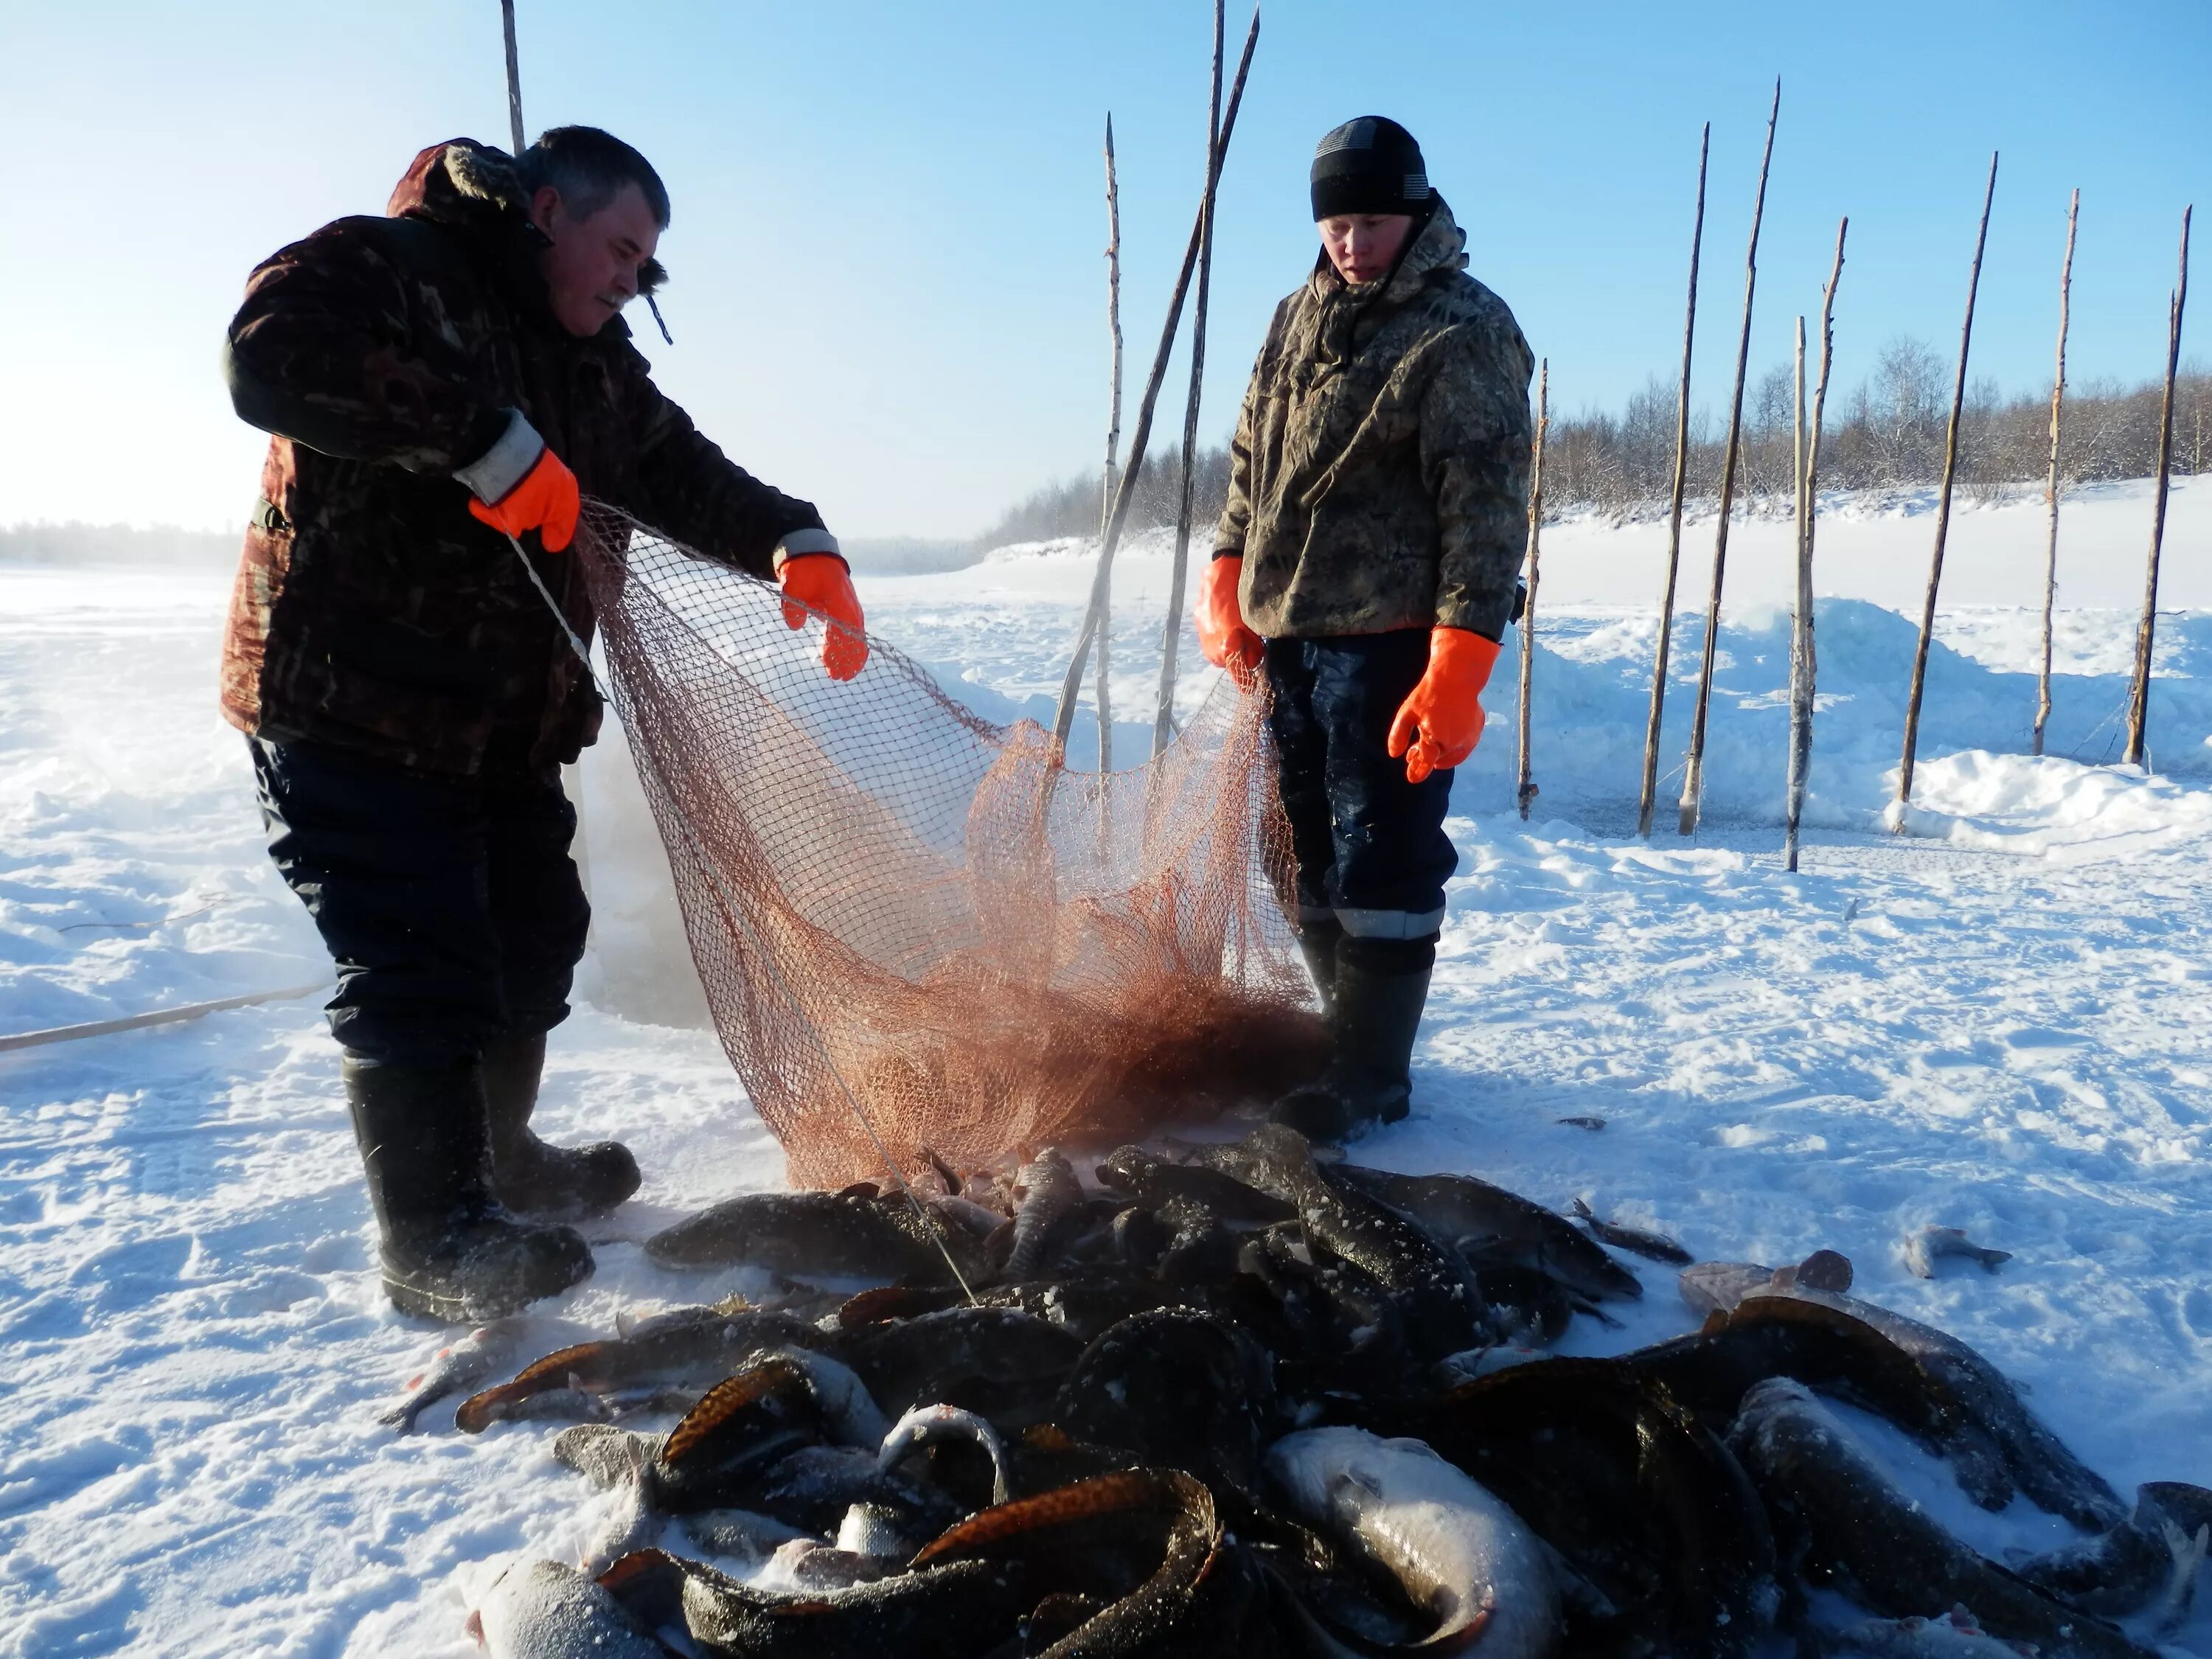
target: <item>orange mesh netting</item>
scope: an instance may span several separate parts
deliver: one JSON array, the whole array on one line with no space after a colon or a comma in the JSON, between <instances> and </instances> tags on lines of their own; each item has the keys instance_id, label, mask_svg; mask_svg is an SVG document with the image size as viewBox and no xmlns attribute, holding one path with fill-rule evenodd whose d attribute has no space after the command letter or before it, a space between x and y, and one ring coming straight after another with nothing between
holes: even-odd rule
<instances>
[{"instance_id":1,"label":"orange mesh netting","mask_svg":"<svg viewBox=\"0 0 2212 1659\"><path fill-rule=\"evenodd\" d=\"M908 1176L925 1166L925 1148L963 1168L1003 1164L1018 1145L1109 1146L1310 1076L1322 1041L1278 892L1288 890L1288 841L1267 750L1261 698L1219 687L1152 765L1104 775L1065 770L1050 735L1031 721L994 726L945 695L926 671L878 640L857 679L832 683L817 661L821 622L787 629L776 587L699 558L611 508L593 503L581 539L618 712L668 855L690 944L720 1038L757 1111L784 1147L792 1183L830 1188L885 1174L860 1112Z\"/></svg>"}]
</instances>

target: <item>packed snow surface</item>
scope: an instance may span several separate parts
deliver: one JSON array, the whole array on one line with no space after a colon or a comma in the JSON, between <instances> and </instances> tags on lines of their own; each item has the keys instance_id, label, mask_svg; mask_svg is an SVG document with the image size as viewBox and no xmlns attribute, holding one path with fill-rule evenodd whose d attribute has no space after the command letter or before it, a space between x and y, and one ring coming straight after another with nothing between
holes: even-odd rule
<instances>
[{"instance_id":1,"label":"packed snow surface","mask_svg":"<svg viewBox=\"0 0 2212 1659\"><path fill-rule=\"evenodd\" d=\"M1686 554L1656 836L1632 836L1664 528L1568 525L1547 532L1536 629L1534 821L1510 811L1516 708L1506 670L1449 826L1462 852L1408 1121L1364 1142L1362 1159L1411 1170L1458 1170L1680 1238L1701 1256L1788 1263L1823 1245L1851 1256L1861 1294L1958 1334L2022 1383L2034 1408L2113 1483L2212 1479L2212 906L2203 874L2212 824L2212 613L2162 616L2149 776L2113 766L2148 509L2139 485L2069 503L2050 757L2026 758L2039 640L2043 510L2031 501L1959 514L1907 836L1883 834L1931 521L1920 503L1838 503L1824 520L1814 797L1802 871L1778 861L1788 640L1778 530L1737 529L1700 835L1674 835L1672 809L1700 640L1705 563ZM542 1424L455 1436L448 1401L405 1439L375 1421L443 1337L384 1305L331 1046L310 995L149 1030L0 1054L0 1654L466 1654L472 1600L517 1554L575 1559L605 1500L553 1463ZM224 572L0 568L0 1033L318 981L327 969L312 929L263 857L242 741L212 713ZM555 1137L618 1133L646 1168L641 1197L598 1228L599 1275L537 1314L531 1347L610 1329L617 1310L720 1296L743 1280L656 1270L637 1242L689 1208L781 1181L779 1152L750 1113L672 955L664 873L614 745L584 770L599 931L579 1012L554 1036L542 1123ZM967 571L864 582L872 623L994 719L1046 716L1090 573L1088 548L1006 550ZM1116 763L1140 760L1148 735L1166 551L1152 538L1127 550L1116 588ZM2212 486L2179 487L2166 550L2174 604L2211 607ZM1692 1328L1666 1270L1633 1261L1649 1291L1613 1333L1578 1321L1566 1352L1611 1352ZM1984 1549L2057 1542L2048 1516L1972 1511L1937 1472L1899 1471ZM2000 1273L1910 1274L1901 1243L1931 1222L2014 1255ZM2177 1650L2212 1655L2212 1611L2201 1607ZM1184 708L1212 682L1186 639Z\"/></svg>"}]
</instances>

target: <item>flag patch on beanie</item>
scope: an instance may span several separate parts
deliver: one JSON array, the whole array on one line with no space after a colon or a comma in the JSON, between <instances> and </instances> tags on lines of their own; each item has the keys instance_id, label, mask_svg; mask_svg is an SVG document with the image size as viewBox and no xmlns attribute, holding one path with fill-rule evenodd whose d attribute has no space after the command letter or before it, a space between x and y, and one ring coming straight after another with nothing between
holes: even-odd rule
<instances>
[{"instance_id":1,"label":"flag patch on beanie","mask_svg":"<svg viewBox=\"0 0 2212 1659\"><path fill-rule=\"evenodd\" d=\"M1361 118L1340 126L1326 135L1316 150L1316 158L1349 149L1368 149L1373 148L1376 131L1375 118Z\"/></svg>"},{"instance_id":2,"label":"flag patch on beanie","mask_svg":"<svg viewBox=\"0 0 2212 1659\"><path fill-rule=\"evenodd\" d=\"M1310 173L1311 204L1316 221L1344 215L1418 212L1434 199L1421 149L1410 133L1395 122L1383 117L1365 116L1349 120L1327 132L1317 145Z\"/></svg>"}]
</instances>

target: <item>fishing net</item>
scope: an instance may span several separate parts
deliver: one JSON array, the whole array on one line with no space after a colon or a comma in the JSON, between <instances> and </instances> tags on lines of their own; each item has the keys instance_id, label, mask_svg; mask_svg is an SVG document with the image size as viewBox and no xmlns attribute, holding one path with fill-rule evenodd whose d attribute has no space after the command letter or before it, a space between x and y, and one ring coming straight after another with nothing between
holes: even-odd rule
<instances>
[{"instance_id":1,"label":"fishing net","mask_svg":"<svg viewBox=\"0 0 2212 1659\"><path fill-rule=\"evenodd\" d=\"M692 955L720 1039L758 1113L784 1147L793 1184L830 1188L884 1176L884 1152L910 1176L933 1154L961 1168L995 1167L1021 1146L1110 1145L1287 1086L1317 1064L1322 1037L1279 895L1289 890L1289 842L1267 749L1262 697L1219 687L1162 757L1148 766L1102 775L1066 770L1052 737L1032 721L995 726L946 696L926 671L878 640L856 679L833 683L817 660L821 622L788 629L776 587L698 557L611 508L592 503L580 538L617 706L670 863Z\"/></svg>"}]
</instances>

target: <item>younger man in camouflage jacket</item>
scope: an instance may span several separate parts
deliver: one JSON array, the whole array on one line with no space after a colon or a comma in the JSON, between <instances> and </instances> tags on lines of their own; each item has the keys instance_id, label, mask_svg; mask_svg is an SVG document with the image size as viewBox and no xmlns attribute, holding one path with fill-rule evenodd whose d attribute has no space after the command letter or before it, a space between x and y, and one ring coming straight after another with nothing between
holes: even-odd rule
<instances>
[{"instance_id":1,"label":"younger man in camouflage jacket","mask_svg":"<svg viewBox=\"0 0 2212 1659\"><path fill-rule=\"evenodd\" d=\"M222 675L223 714L248 735L273 859L314 918L339 972L329 1012L381 1242L386 1291L405 1310L449 1319L484 1317L566 1288L592 1270L581 1236L555 1221L610 1210L639 1185L637 1164L620 1145L551 1148L529 1131L548 1030L562 1018L589 913L568 848L575 823L556 773L596 732L601 712L586 673L530 576L534 567L578 635L590 638L592 604L571 546L582 492L607 500L709 557L765 578L844 624L825 631L824 665L848 678L866 658L860 611L836 544L812 506L769 488L730 462L655 386L618 312L660 274L653 252L670 216L666 191L644 156L596 128L550 131L519 159L462 139L418 154L381 216L343 218L270 257L253 274L227 338L226 370L237 413L272 435L233 600Z\"/></svg>"},{"instance_id":2,"label":"younger man in camouflage jacket","mask_svg":"<svg viewBox=\"0 0 2212 1659\"><path fill-rule=\"evenodd\" d=\"M1311 276L1279 306L1243 402L1233 447L1231 485L1197 610L1206 654L1248 684L1265 673L1284 804L1293 831L1302 943L1334 1030L1334 1055L1326 1075L1277 1103L1277 1118L1316 1137L1338 1139L1366 1121L1403 1117L1410 1092L1409 1066L1456 854L1442 828L1455 768L1474 750L1484 724L1480 699L1511 614L1522 549L1531 433L1527 391L1534 361L1509 308L1467 272L1466 237L1428 181L1419 146L1395 122L1369 116L1325 136L1312 166L1312 207L1324 246Z\"/></svg>"}]
</instances>

